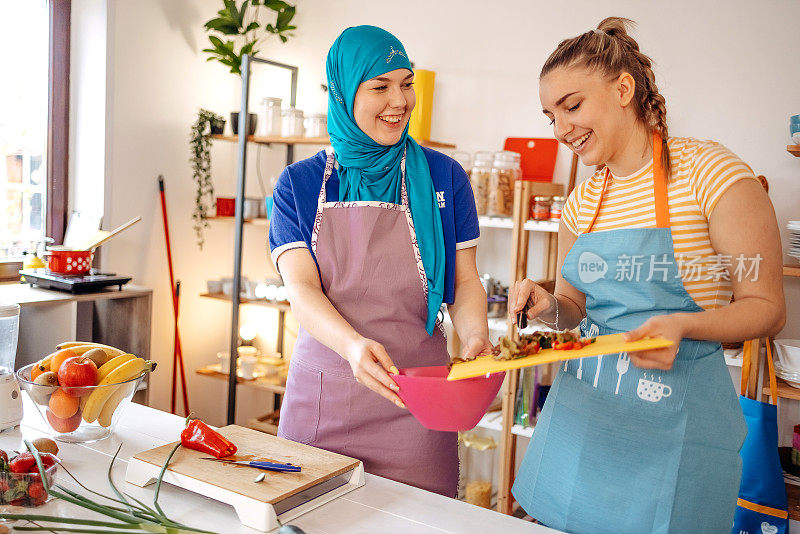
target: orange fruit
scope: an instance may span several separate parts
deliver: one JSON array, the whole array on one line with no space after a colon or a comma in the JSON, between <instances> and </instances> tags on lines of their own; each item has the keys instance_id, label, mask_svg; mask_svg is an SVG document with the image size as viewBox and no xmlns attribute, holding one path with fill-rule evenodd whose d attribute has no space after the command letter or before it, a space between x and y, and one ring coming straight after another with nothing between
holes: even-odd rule
<instances>
[{"instance_id":1,"label":"orange fruit","mask_svg":"<svg viewBox=\"0 0 800 534\"><path fill-rule=\"evenodd\" d=\"M63 362L68 358L77 356L76 353L68 349L63 349L52 354L50 364L50 371L58 373L60 367Z\"/></svg>"},{"instance_id":2,"label":"orange fruit","mask_svg":"<svg viewBox=\"0 0 800 534\"><path fill-rule=\"evenodd\" d=\"M32 367L31 372L31 381L34 381L38 376L44 372L46 372L40 366L40 362L38 362ZM49 370L49 368L45 370Z\"/></svg>"},{"instance_id":3,"label":"orange fruit","mask_svg":"<svg viewBox=\"0 0 800 534\"><path fill-rule=\"evenodd\" d=\"M80 398L68 395L63 388L58 388L51 396L48 405L50 410L57 418L67 419L76 414L80 405Z\"/></svg>"},{"instance_id":4,"label":"orange fruit","mask_svg":"<svg viewBox=\"0 0 800 534\"><path fill-rule=\"evenodd\" d=\"M46 409L46 416L51 427L57 432L62 433L66 433L74 431L80 426L81 416L80 410L70 417L64 418L57 417L50 409Z\"/></svg>"}]
</instances>

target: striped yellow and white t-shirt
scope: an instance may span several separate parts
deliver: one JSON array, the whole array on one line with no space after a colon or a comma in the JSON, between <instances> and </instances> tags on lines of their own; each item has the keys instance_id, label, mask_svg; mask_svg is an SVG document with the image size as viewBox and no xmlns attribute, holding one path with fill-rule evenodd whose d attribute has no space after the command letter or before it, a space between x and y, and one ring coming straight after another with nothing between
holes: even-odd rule
<instances>
[{"instance_id":1,"label":"striped yellow and white t-shirt","mask_svg":"<svg viewBox=\"0 0 800 534\"><path fill-rule=\"evenodd\" d=\"M708 220L717 202L731 185L742 179L755 179L755 175L749 166L725 147L715 142L676 137L668 140L672 169L668 185L668 201L675 256L685 288L696 303L705 310L729 304L732 294L732 286L729 277L720 273L727 261L713 250L709 235ZM655 228L656 224L653 190L653 162L628 177L610 176L593 232L625 228ZM579 185L571 194L563 211L562 218L567 228L576 235L585 232L593 217L603 183L604 170L599 170Z\"/></svg>"}]
</instances>

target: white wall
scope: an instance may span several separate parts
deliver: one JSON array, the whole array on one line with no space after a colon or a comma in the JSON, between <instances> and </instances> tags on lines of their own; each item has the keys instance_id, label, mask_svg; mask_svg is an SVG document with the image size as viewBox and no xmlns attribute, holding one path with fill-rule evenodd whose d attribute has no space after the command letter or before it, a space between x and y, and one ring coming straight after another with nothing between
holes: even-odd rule
<instances>
[{"instance_id":1,"label":"white wall","mask_svg":"<svg viewBox=\"0 0 800 534\"><path fill-rule=\"evenodd\" d=\"M552 136L538 103L537 82L540 66L559 40L593 28L604 16L625 15L640 23L636 36L643 50L655 60L658 85L667 99L671 134L718 139L770 180L772 197L782 229L790 218L799 218L800 161L786 153L788 116L799 112L800 70L791 66L800 4L789 0L759 3L740 0L727 2L722 10L718 2L575 1L569 4L535 2L421 1L298 0L295 37L283 46L275 40L263 48L262 56L300 66L298 107L318 112L325 103L318 85L324 82L324 60L329 46L344 27L364 23L378 24L398 35L417 66L437 71L432 137L468 151L500 149L505 136ZM154 288L153 357L166 363L171 357L172 319L156 175L165 174L175 270L183 285L180 326L190 378L192 409L216 424L225 420L224 384L193 375L193 368L214 361L216 351L226 350L230 309L226 304L198 298L207 279L228 275L232 267L232 225L214 222L202 252L195 246L190 217L193 199L188 146L189 127L199 106L223 113L238 109L239 83L222 66L207 62L199 50L206 45L202 25L219 8L217 0L145 0L130 2L108 1L108 90L105 195L107 228L140 214L144 221L103 247L107 269L134 275L136 282ZM266 249L266 229L247 227L244 272L254 279L272 273ZM507 278L508 232L492 230L485 233L479 267ZM235 147L217 143L213 149L214 182L220 195L234 191ZM153 405L164 409L169 398L169 364L164 364L154 378ZM279 172L285 156L282 148L261 148L261 168L265 179ZM270 397L241 390L240 412L264 411ZM800 337L800 313L791 309L785 335ZM564 182L569 166L569 154L561 152L555 180ZM788 301L794 304L800 296L800 282L786 279ZM254 172L248 174L248 195L259 195ZM255 79L252 92L254 102L268 91ZM250 166L255 164L256 149L250 149ZM75 172L73 182L85 179ZM314 152L301 149L298 157Z\"/></svg>"}]
</instances>

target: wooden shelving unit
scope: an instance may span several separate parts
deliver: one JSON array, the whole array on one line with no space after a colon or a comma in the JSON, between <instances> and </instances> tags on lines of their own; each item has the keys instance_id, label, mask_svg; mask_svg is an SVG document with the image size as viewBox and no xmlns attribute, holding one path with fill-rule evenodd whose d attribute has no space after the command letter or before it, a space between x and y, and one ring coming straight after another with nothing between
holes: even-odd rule
<instances>
[{"instance_id":1,"label":"wooden shelving unit","mask_svg":"<svg viewBox=\"0 0 800 534\"><path fill-rule=\"evenodd\" d=\"M251 224L259 226L269 226L269 220L265 218L260 218L245 219L242 221L246 224ZM209 216L208 219L213 220L229 222L235 222L235 217L231 216Z\"/></svg>"},{"instance_id":2,"label":"wooden shelving unit","mask_svg":"<svg viewBox=\"0 0 800 534\"><path fill-rule=\"evenodd\" d=\"M279 374L268 376L246 379L241 377L237 377L237 383L248 385L274 393L282 395L285 391L285 379ZM218 366L211 365L196 369L196 374L224 380L228 380L228 373L224 373L219 370Z\"/></svg>"},{"instance_id":3,"label":"wooden shelving unit","mask_svg":"<svg viewBox=\"0 0 800 534\"><path fill-rule=\"evenodd\" d=\"M794 387L790 385L784 380L780 378L776 378L777 383L778 397L781 398L796 400L800 400L800 389ZM766 385L762 390L764 395L770 395L770 388Z\"/></svg>"},{"instance_id":4,"label":"wooden shelving unit","mask_svg":"<svg viewBox=\"0 0 800 534\"><path fill-rule=\"evenodd\" d=\"M242 304L250 304L268 307L283 311L290 311L291 309L289 303L271 301L264 299L248 299L240 296L239 302ZM222 293L201 293L200 297L210 298L229 302L232 300L230 296Z\"/></svg>"},{"instance_id":5,"label":"wooden shelving unit","mask_svg":"<svg viewBox=\"0 0 800 534\"><path fill-rule=\"evenodd\" d=\"M793 155L797 157L800 157L800 145L787 145L787 151Z\"/></svg>"},{"instance_id":6,"label":"wooden shelving unit","mask_svg":"<svg viewBox=\"0 0 800 534\"><path fill-rule=\"evenodd\" d=\"M331 143L329 137L291 137L269 136L265 137L261 136L248 136L248 141L252 143L265 145L274 144L297 145L327 145ZM425 147L437 149L454 149L457 145L446 143L427 140L422 140L417 143ZM214 139L231 142L238 142L238 136L228 135L217 134L210 136Z\"/></svg>"},{"instance_id":7,"label":"wooden shelving unit","mask_svg":"<svg viewBox=\"0 0 800 534\"><path fill-rule=\"evenodd\" d=\"M559 223L555 221L529 221L529 203L532 195L564 195L564 185L526 181L519 181L515 183L513 215L509 220L512 235L510 265L511 271L510 280L519 280L527 277L528 267L527 262L528 254L529 232L534 231L548 232L548 236L543 256L545 260L545 281L555 281L558 250L558 231ZM501 434L499 449L499 465L497 503L497 510L502 513L509 514L513 513L514 503L511 491L515 475L516 436L530 437L534 431L530 427L523 432L514 423L514 411L517 389L519 385L519 370L508 371L502 395L502 411L498 421ZM505 223L497 218L482 218L482 226L507 227ZM577 157L574 156L567 195L574 185ZM509 336L518 336L517 328L509 322L507 326Z\"/></svg>"},{"instance_id":8,"label":"wooden shelving unit","mask_svg":"<svg viewBox=\"0 0 800 534\"><path fill-rule=\"evenodd\" d=\"M786 264L783 268L783 275L786 276L796 277L800 277L800 265L792 265Z\"/></svg>"}]
</instances>

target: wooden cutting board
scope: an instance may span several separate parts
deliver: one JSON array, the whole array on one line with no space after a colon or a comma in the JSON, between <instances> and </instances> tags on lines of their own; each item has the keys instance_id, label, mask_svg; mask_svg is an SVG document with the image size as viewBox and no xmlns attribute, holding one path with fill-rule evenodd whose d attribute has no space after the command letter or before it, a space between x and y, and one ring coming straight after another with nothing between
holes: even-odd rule
<instances>
[{"instance_id":1,"label":"wooden cutting board","mask_svg":"<svg viewBox=\"0 0 800 534\"><path fill-rule=\"evenodd\" d=\"M631 352L668 347L672 345L672 341L662 338L651 338L630 342L625 342L619 333L597 337L595 342L581 349L575 350L564 350L544 349L534 355L512 360L496 360L489 356L481 357L471 361L455 364L448 375L447 380L456 380L480 376L488 374L526 367L540 365L553 362L579 358L624 352Z\"/></svg>"},{"instance_id":2,"label":"wooden cutting board","mask_svg":"<svg viewBox=\"0 0 800 534\"><path fill-rule=\"evenodd\" d=\"M348 485L326 493L322 502L317 502L317 506L363 484L363 469L359 460L235 425L221 427L218 431L238 447L237 454L226 459L247 461L261 459L298 465L303 469L299 472L276 472L200 459L211 455L179 446L169 465L163 481L233 505L244 525L268 531L278 515L282 521L301 514L315 506L293 506L291 517L285 517L280 510L276 513L273 506L288 498L308 491L330 479L351 472L355 473ZM136 454L130 461L125 480L141 487L154 482L167 456L174 446L174 442L169 444ZM267 476L261 483L253 482L261 472Z\"/></svg>"}]
</instances>

